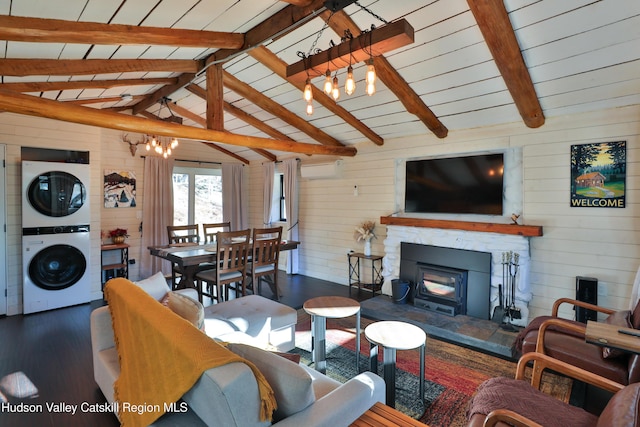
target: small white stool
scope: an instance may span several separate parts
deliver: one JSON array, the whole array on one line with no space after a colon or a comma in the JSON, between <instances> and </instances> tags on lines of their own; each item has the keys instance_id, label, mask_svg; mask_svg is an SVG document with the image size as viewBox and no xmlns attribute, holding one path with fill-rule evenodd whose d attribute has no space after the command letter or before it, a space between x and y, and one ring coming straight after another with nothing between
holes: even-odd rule
<instances>
[{"instance_id":1,"label":"small white stool","mask_svg":"<svg viewBox=\"0 0 640 427\"><path fill-rule=\"evenodd\" d=\"M408 350L420 347L420 364L419 391L421 401L424 401L424 376L426 333L420 328L416 326L405 322L395 321L381 321L372 324L366 327L364 332L367 339L370 343L370 370L376 374L378 370L378 346L383 346L383 375L386 385L386 404L395 408L396 350Z\"/></svg>"},{"instance_id":2,"label":"small white stool","mask_svg":"<svg viewBox=\"0 0 640 427\"><path fill-rule=\"evenodd\" d=\"M303 306L304 310L311 315L312 325L311 329L312 337L312 359L316 370L322 373L326 373L326 318L343 318L356 315L356 372L359 373L360 333L360 303L355 300L349 298L337 296L327 296L325 297L317 297L306 301Z\"/></svg>"}]
</instances>

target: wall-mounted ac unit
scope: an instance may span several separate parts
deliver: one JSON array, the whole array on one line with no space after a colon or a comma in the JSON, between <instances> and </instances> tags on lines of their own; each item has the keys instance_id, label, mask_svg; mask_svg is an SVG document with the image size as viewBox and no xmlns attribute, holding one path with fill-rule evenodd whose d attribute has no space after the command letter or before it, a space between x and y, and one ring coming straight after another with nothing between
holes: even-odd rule
<instances>
[{"instance_id":1,"label":"wall-mounted ac unit","mask_svg":"<svg viewBox=\"0 0 640 427\"><path fill-rule=\"evenodd\" d=\"M340 178L342 171L342 160L338 160L328 163L304 164L301 165L301 177L307 179L325 179Z\"/></svg>"}]
</instances>

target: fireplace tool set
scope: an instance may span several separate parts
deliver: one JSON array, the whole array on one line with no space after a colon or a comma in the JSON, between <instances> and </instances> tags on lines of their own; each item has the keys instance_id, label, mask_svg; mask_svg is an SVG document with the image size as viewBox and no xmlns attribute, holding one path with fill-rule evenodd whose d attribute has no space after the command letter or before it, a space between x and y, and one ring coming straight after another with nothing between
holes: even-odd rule
<instances>
[{"instance_id":1,"label":"fireplace tool set","mask_svg":"<svg viewBox=\"0 0 640 427\"><path fill-rule=\"evenodd\" d=\"M512 251L502 253L503 283L498 285L498 293L499 305L495 308L493 316L493 321L503 324L506 317L507 322L504 329L514 328L511 324L511 319L521 319L521 313L520 308L516 307L515 303L516 277L518 273L519 265L519 254Z\"/></svg>"}]
</instances>

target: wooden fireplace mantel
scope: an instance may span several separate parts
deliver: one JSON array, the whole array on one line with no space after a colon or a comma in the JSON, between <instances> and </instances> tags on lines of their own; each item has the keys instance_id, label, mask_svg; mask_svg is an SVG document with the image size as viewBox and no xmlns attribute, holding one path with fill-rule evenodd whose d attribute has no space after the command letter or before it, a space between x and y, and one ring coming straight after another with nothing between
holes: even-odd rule
<instances>
[{"instance_id":1,"label":"wooden fireplace mantel","mask_svg":"<svg viewBox=\"0 0 640 427\"><path fill-rule=\"evenodd\" d=\"M483 232L516 235L528 237L538 237L543 235L543 231L542 226L538 226L477 222L449 220L415 218L387 216L380 217L380 224L390 225L431 228L446 229L454 229L468 231Z\"/></svg>"}]
</instances>

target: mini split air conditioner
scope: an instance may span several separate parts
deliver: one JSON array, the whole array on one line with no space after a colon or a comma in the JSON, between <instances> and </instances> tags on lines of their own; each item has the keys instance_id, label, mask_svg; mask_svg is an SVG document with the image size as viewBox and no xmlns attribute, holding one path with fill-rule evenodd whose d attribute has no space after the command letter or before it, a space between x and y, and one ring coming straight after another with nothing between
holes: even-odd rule
<instances>
[{"instance_id":1,"label":"mini split air conditioner","mask_svg":"<svg viewBox=\"0 0 640 427\"><path fill-rule=\"evenodd\" d=\"M342 160L338 160L328 163L304 164L301 165L301 177L307 179L327 179L338 178L341 176L342 168Z\"/></svg>"}]
</instances>

